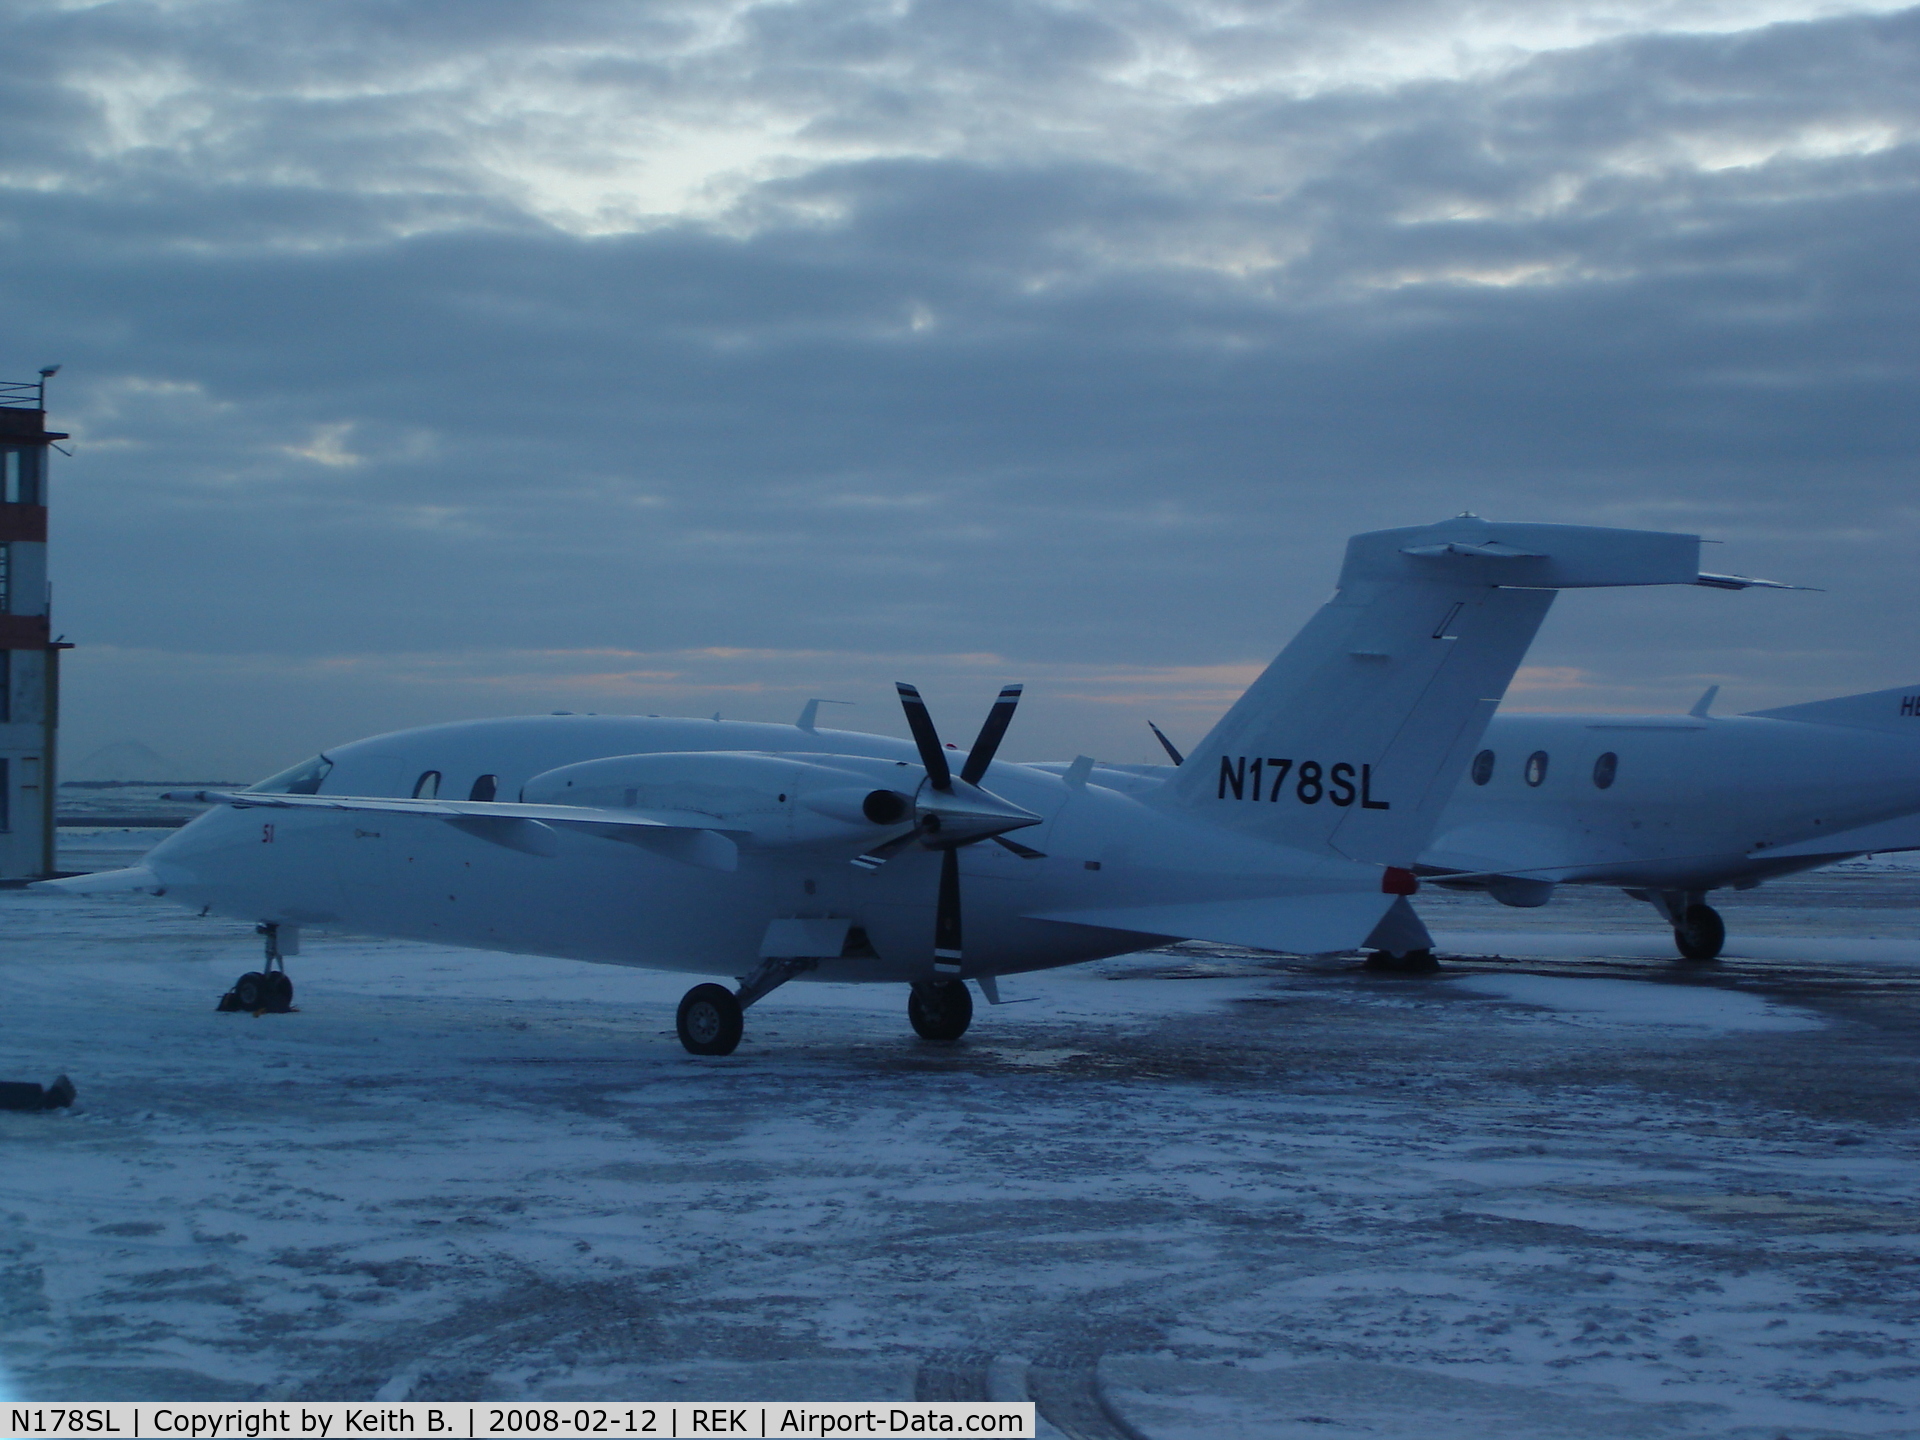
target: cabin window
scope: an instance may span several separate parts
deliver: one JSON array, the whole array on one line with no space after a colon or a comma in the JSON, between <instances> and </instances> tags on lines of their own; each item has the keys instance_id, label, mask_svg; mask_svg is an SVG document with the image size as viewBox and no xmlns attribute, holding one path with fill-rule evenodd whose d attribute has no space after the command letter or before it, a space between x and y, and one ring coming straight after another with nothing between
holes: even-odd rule
<instances>
[{"instance_id":1,"label":"cabin window","mask_svg":"<svg viewBox=\"0 0 1920 1440\"><path fill-rule=\"evenodd\" d=\"M489 802L494 800L498 792L499 776L492 774L483 774L474 781L468 797L470 801Z\"/></svg>"},{"instance_id":2,"label":"cabin window","mask_svg":"<svg viewBox=\"0 0 1920 1440\"><path fill-rule=\"evenodd\" d=\"M437 797L442 775L436 770L429 770L422 773L416 781L412 792L413 798L432 799Z\"/></svg>"},{"instance_id":3,"label":"cabin window","mask_svg":"<svg viewBox=\"0 0 1920 1440\"><path fill-rule=\"evenodd\" d=\"M1473 784L1484 786L1489 782L1493 773L1496 753L1490 749L1483 749L1473 758L1470 773Z\"/></svg>"},{"instance_id":4,"label":"cabin window","mask_svg":"<svg viewBox=\"0 0 1920 1440\"><path fill-rule=\"evenodd\" d=\"M1544 751L1536 751L1529 756L1524 767L1524 777L1527 784L1534 787L1540 786L1546 777L1549 763L1548 753Z\"/></svg>"},{"instance_id":5,"label":"cabin window","mask_svg":"<svg viewBox=\"0 0 1920 1440\"><path fill-rule=\"evenodd\" d=\"M1596 787L1602 789L1608 788L1613 784L1617 774L1618 756L1613 752L1605 752L1596 759L1593 770L1593 782Z\"/></svg>"},{"instance_id":6,"label":"cabin window","mask_svg":"<svg viewBox=\"0 0 1920 1440\"><path fill-rule=\"evenodd\" d=\"M334 764L321 754L248 787L253 792L284 794L317 794Z\"/></svg>"}]
</instances>

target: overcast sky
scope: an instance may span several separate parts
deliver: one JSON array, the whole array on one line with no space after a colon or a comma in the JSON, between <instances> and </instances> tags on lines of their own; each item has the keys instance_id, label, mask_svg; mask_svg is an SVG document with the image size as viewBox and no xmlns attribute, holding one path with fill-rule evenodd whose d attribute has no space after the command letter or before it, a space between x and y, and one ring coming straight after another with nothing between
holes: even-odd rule
<instances>
[{"instance_id":1,"label":"overcast sky","mask_svg":"<svg viewBox=\"0 0 1920 1440\"><path fill-rule=\"evenodd\" d=\"M1326 594L1348 533L1457 514L1699 530L1715 567L1825 587L1824 593L1590 592L1563 597L1509 703L1533 709L1682 709L1712 682L1733 710L1920 681L1920 147L1920 10L1810 0L1469 3L911 0L780 3L0 0L1 379L61 361L50 410L77 453L54 459L55 627L70 638L65 755L135 738L208 778L253 778L327 744L431 719L561 709L792 718L809 695L859 701L839 723L900 732L888 682L915 678L963 744L1001 682L1029 682L1010 757L1156 759L1146 717L1190 744Z\"/></svg>"}]
</instances>

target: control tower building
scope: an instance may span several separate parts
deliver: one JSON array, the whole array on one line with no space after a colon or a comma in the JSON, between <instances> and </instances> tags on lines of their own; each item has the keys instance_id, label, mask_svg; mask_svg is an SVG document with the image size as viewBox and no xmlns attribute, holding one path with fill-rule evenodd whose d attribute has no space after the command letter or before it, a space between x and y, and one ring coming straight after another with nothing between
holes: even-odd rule
<instances>
[{"instance_id":1,"label":"control tower building","mask_svg":"<svg viewBox=\"0 0 1920 1440\"><path fill-rule=\"evenodd\" d=\"M47 462L52 443L68 436L45 428L45 382L58 367L48 367L37 382L0 382L0 880L40 878L56 873L55 776L59 654L67 646L51 636L47 551Z\"/></svg>"}]
</instances>

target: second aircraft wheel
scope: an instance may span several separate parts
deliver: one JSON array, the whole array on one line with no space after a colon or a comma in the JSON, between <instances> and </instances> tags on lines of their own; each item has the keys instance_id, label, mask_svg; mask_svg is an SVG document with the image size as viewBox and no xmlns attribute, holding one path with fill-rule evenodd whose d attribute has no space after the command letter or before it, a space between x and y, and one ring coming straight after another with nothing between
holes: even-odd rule
<instances>
[{"instance_id":1,"label":"second aircraft wheel","mask_svg":"<svg viewBox=\"0 0 1920 1440\"><path fill-rule=\"evenodd\" d=\"M1675 944L1684 958L1703 961L1717 958L1724 944L1726 932L1724 922L1716 910L1706 904L1693 904L1686 907L1680 924L1675 927L1674 934Z\"/></svg>"},{"instance_id":2,"label":"second aircraft wheel","mask_svg":"<svg viewBox=\"0 0 1920 1440\"><path fill-rule=\"evenodd\" d=\"M675 1020L679 1037L686 1051L699 1055L728 1055L737 1048L743 1033L743 1015L740 1005L731 991L719 984L705 983L694 987L682 998Z\"/></svg>"},{"instance_id":3,"label":"second aircraft wheel","mask_svg":"<svg viewBox=\"0 0 1920 1440\"><path fill-rule=\"evenodd\" d=\"M908 1015L913 1028L924 1039L949 1042L959 1039L969 1027L973 1012L971 995L963 981L942 979L916 982L911 987L908 1003Z\"/></svg>"},{"instance_id":4,"label":"second aircraft wheel","mask_svg":"<svg viewBox=\"0 0 1920 1440\"><path fill-rule=\"evenodd\" d=\"M282 971L265 972L262 977L264 992L264 1009L276 1013L285 1013L290 1010L294 992L294 987L289 977Z\"/></svg>"}]
</instances>

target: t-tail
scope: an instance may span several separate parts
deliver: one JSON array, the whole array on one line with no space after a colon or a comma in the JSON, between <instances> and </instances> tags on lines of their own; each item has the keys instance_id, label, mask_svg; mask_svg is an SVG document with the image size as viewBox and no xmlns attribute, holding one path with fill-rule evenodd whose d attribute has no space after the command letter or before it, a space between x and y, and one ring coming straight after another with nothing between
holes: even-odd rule
<instances>
[{"instance_id":1,"label":"t-tail","mask_svg":"<svg viewBox=\"0 0 1920 1440\"><path fill-rule=\"evenodd\" d=\"M1365 533L1351 538L1335 594L1191 753L1163 792L1163 802L1207 821L1300 849L1408 868L1425 845L1450 794L1560 588L1700 583L1698 535L1563 525L1499 524L1466 515L1436 525Z\"/></svg>"}]
</instances>

